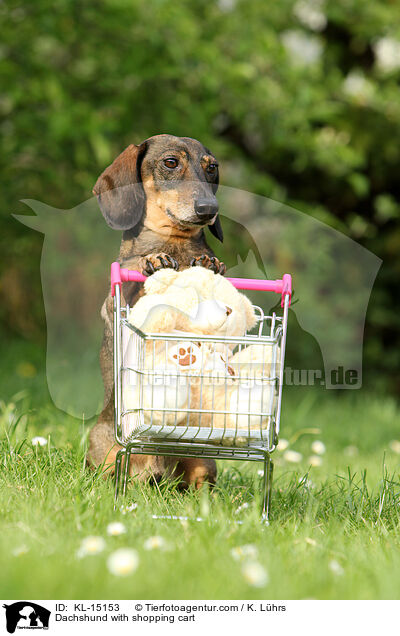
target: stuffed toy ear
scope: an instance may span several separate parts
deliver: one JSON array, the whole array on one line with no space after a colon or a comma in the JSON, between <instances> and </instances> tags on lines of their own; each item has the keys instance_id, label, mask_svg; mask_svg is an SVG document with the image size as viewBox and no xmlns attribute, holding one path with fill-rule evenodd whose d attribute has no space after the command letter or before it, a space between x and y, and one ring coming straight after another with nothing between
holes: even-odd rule
<instances>
[{"instance_id":1,"label":"stuffed toy ear","mask_svg":"<svg viewBox=\"0 0 400 636\"><path fill-rule=\"evenodd\" d=\"M164 296L158 294L154 294L150 296L142 296L133 306L129 313L129 322L142 331L158 333L172 331L175 327L177 316L176 310L167 304Z\"/></svg>"},{"instance_id":2,"label":"stuffed toy ear","mask_svg":"<svg viewBox=\"0 0 400 636\"><path fill-rule=\"evenodd\" d=\"M173 284L176 279L178 275L177 271L170 268L166 268L157 271L146 279L144 283L145 294L161 294L166 292L169 286Z\"/></svg>"},{"instance_id":3,"label":"stuffed toy ear","mask_svg":"<svg viewBox=\"0 0 400 636\"><path fill-rule=\"evenodd\" d=\"M251 330L255 325L257 321L256 315L252 304L250 300L244 294L240 294L243 304L245 311L246 327L246 331Z\"/></svg>"},{"instance_id":4,"label":"stuffed toy ear","mask_svg":"<svg viewBox=\"0 0 400 636\"><path fill-rule=\"evenodd\" d=\"M93 193L97 196L100 209L107 223L112 229L125 230L133 228L143 216L145 208L145 195L141 180L141 164L147 149L147 141L138 146L130 144L99 177L93 189Z\"/></svg>"}]
</instances>

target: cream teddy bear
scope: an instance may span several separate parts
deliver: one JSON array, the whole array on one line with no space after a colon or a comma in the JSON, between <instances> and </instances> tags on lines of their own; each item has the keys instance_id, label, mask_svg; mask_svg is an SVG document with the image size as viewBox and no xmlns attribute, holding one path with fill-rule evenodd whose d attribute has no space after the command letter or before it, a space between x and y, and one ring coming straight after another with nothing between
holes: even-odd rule
<instances>
[{"instance_id":1,"label":"cream teddy bear","mask_svg":"<svg viewBox=\"0 0 400 636\"><path fill-rule=\"evenodd\" d=\"M277 353L275 357L273 345L268 343L258 345L240 346L239 350L229 359L229 365L233 372L232 380L224 386L209 386L203 394L203 408L208 412L202 415L202 426L225 430L223 440L225 444L246 445L248 437L265 435L275 405L277 384L276 379L279 373L280 349L276 348Z\"/></svg>"},{"instance_id":2,"label":"cream teddy bear","mask_svg":"<svg viewBox=\"0 0 400 636\"><path fill-rule=\"evenodd\" d=\"M228 361L235 344L196 342L196 335L210 335L215 337L242 336L255 325L256 319L253 307L247 297L237 291L227 279L204 268L190 268L180 272L170 269L159 270L144 282L145 293L130 310L128 320L135 328L146 334L170 333L178 336L182 333L182 340L177 341L146 339L141 361L133 339L130 339L124 358L124 367L129 369L123 391L124 399L123 410L143 408L144 421L151 424L176 425L181 424L204 425L195 409L202 409L202 394L208 392L206 385L210 382L215 386L225 382L233 373Z\"/></svg>"},{"instance_id":3,"label":"cream teddy bear","mask_svg":"<svg viewBox=\"0 0 400 636\"><path fill-rule=\"evenodd\" d=\"M227 279L204 268L191 268L178 272L172 269L161 269L151 276L144 283L145 295L139 299L130 312L129 319L131 324L147 333L170 333L177 330L192 333L225 336L244 335L256 322L253 306L247 297L237 291Z\"/></svg>"}]
</instances>

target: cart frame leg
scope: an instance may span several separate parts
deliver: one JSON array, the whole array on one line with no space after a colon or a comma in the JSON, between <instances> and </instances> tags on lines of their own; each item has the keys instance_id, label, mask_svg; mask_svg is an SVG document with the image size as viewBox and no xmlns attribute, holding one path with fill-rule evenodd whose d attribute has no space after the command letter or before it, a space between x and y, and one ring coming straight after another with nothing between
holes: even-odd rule
<instances>
[{"instance_id":1,"label":"cart frame leg","mask_svg":"<svg viewBox=\"0 0 400 636\"><path fill-rule=\"evenodd\" d=\"M131 456L131 448L127 447L124 452L125 456L125 460L124 467L122 472L123 474L122 495L124 498L126 495L127 491L127 487L129 475L130 462Z\"/></svg>"},{"instance_id":2,"label":"cart frame leg","mask_svg":"<svg viewBox=\"0 0 400 636\"><path fill-rule=\"evenodd\" d=\"M268 525L269 523L269 515L271 500L272 491L273 469L273 463L269 455L266 455L264 461L263 489L263 498L261 520L264 523Z\"/></svg>"},{"instance_id":3,"label":"cart frame leg","mask_svg":"<svg viewBox=\"0 0 400 636\"><path fill-rule=\"evenodd\" d=\"M121 472L121 465L125 454L125 450L121 449L116 455L114 475L114 511L117 506L117 502L119 495L120 488Z\"/></svg>"},{"instance_id":4,"label":"cart frame leg","mask_svg":"<svg viewBox=\"0 0 400 636\"><path fill-rule=\"evenodd\" d=\"M130 469L131 454L134 449L128 446L120 450L117 454L115 464L114 489L114 511L117 506L117 501L120 495L126 496ZM274 466L269 453L265 453L263 460L264 468L262 486L262 501L261 522L269 526L269 517L272 493L273 471ZM122 478L122 487L121 485Z\"/></svg>"}]
</instances>

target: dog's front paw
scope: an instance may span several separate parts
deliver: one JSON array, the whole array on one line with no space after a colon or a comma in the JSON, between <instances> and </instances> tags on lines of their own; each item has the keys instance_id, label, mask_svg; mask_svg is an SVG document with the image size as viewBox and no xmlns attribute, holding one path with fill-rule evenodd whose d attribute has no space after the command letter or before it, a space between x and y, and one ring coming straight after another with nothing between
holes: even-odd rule
<instances>
[{"instance_id":1,"label":"dog's front paw","mask_svg":"<svg viewBox=\"0 0 400 636\"><path fill-rule=\"evenodd\" d=\"M214 273L224 275L226 271L226 265L221 261L213 256L209 256L205 254L200 256L192 258L190 264L192 266L199 266L204 267L213 271Z\"/></svg>"},{"instance_id":2,"label":"dog's front paw","mask_svg":"<svg viewBox=\"0 0 400 636\"><path fill-rule=\"evenodd\" d=\"M171 268L178 271L179 266L178 262L174 258L169 255L165 253L160 253L158 254L150 254L146 256L141 259L139 268L144 275L148 276L152 275L156 271L166 268Z\"/></svg>"}]
</instances>

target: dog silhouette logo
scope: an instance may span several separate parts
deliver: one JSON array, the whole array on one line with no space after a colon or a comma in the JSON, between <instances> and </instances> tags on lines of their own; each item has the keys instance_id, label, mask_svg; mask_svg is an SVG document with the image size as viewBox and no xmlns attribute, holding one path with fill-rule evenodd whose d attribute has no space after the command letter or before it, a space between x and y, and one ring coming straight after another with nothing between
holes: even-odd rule
<instances>
[{"instance_id":1,"label":"dog silhouette logo","mask_svg":"<svg viewBox=\"0 0 400 636\"><path fill-rule=\"evenodd\" d=\"M8 633L14 633L16 629L48 629L49 620L51 612L47 609L37 604L30 601L20 601L9 605L5 604L3 606L6 611L6 626Z\"/></svg>"}]
</instances>

